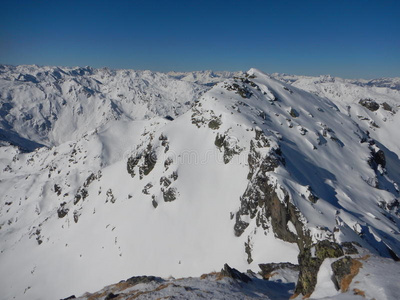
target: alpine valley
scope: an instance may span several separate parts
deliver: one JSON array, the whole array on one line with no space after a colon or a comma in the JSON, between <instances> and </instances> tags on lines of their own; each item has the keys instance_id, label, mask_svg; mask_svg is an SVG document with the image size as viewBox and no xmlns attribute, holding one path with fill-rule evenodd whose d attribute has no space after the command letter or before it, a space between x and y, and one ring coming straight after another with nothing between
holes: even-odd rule
<instances>
[{"instance_id":1,"label":"alpine valley","mask_svg":"<svg viewBox=\"0 0 400 300\"><path fill-rule=\"evenodd\" d=\"M400 295L400 194L400 78L386 78L371 80L351 80L326 76L314 77L264 73L254 68L246 72L161 72L79 68L0 65L0 299L133 299L295 299L398 299Z\"/></svg>"}]
</instances>

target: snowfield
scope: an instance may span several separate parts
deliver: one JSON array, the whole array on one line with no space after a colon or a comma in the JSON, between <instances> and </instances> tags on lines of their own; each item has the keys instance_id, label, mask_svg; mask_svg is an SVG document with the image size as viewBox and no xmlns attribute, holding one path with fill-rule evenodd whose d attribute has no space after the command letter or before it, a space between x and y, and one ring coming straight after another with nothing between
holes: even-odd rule
<instances>
[{"instance_id":1,"label":"snowfield","mask_svg":"<svg viewBox=\"0 0 400 300\"><path fill-rule=\"evenodd\" d=\"M400 205L399 201L400 163L399 121L400 92L398 79L359 81L328 77L311 77L264 73L254 68L246 72L222 72L160 73L145 71L2 65L0 72L0 299L57 299L102 290L97 299L128 289L116 299L128 299L128 293L144 292L143 299L175 296L181 299L201 297L213 293L211 298L232 299L267 297L271 299L288 299L292 294L314 298L361 299L363 294L369 299L396 299L400 294L399 288L393 281L399 273L400 241ZM213 274L200 279L201 274L217 272L226 263L254 279L252 284L232 276ZM267 276L260 273L260 264L283 263L299 264L299 271L283 269ZM161 277L148 282L101 289L126 277L150 275ZM344 270L354 271L353 265L358 267L346 291L331 279ZM334 269L334 263L346 257L344 268ZM345 252L351 241L357 252Z\"/></svg>"}]
</instances>

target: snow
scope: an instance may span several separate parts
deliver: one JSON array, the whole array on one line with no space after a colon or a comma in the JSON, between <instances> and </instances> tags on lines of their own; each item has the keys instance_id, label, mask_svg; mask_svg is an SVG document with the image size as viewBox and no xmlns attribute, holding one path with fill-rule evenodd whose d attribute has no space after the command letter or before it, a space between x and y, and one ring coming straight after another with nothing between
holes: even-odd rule
<instances>
[{"instance_id":1,"label":"snow","mask_svg":"<svg viewBox=\"0 0 400 300\"><path fill-rule=\"evenodd\" d=\"M398 114L380 110L374 114L358 104L358 95L376 97L397 109L400 98L398 90L346 82L335 78L325 78L318 83L314 79L268 75L255 69L250 70L247 77L255 86L243 84L253 94L246 99L226 86L242 83L233 76L246 76L242 73L210 72L176 73L165 74L146 71L20 66L3 66L0 70L1 132L6 132L0 152L0 277L0 299L55 299L100 289L108 284L136 275L188 277L219 270L225 262L241 271L251 269L256 272L259 263L278 262L297 263L298 245L278 239L271 226L264 230L248 216L249 225L239 238L234 235L235 213L239 210L242 196L248 185L250 141L254 141L256 130L263 130L271 146L257 149L261 156L269 155L272 149L281 149L286 163L267 175L281 200L288 194L315 241L334 238L339 241L357 241L373 253L389 258L388 247L400 256L399 220L395 212L382 209L379 205L381 201L388 203L398 198L400 144L395 137L399 123ZM140 179L138 167L134 178L126 171L128 158L143 152L150 144L157 158L152 171ZM383 149L388 163L376 173L367 162L372 152L369 143L360 143L367 129L376 141L376 150ZM318 275L318 288L314 297L336 296L329 281L329 261L325 261ZM225 150L215 145L217 135L226 135L229 150L238 151L226 164L224 160ZM170 179L170 188L176 188L176 200L164 202L162 176ZM371 130L368 124L358 118L360 114L373 120L381 127ZM31 74L38 82L22 81L18 74ZM368 178L377 178L382 189L375 188L366 182ZM314 203L308 200L308 187L320 198ZM74 204L77 194L84 188L89 195ZM207 125L214 117L222 123L213 129ZM61 218L57 215L61 206L69 212ZM369 284L377 286L382 283L376 275ZM290 221L287 225L290 232L297 233L294 224ZM251 263L246 252L245 242L251 247ZM92 173L96 177L89 185L83 185ZM299 113L295 118L289 114L292 108ZM168 148L162 143L161 136L167 137ZM324 85L329 85L332 92L324 92ZM344 109L351 104L351 115ZM398 272L396 264L391 271ZM172 179L175 171L179 178ZM173 162L166 166L169 157Z\"/></svg>"}]
</instances>

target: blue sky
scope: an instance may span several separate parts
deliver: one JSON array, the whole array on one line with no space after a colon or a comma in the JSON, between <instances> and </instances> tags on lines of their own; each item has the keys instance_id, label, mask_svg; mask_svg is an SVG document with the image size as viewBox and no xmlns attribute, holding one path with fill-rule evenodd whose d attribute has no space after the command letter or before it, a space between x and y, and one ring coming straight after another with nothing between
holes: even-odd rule
<instances>
[{"instance_id":1,"label":"blue sky","mask_svg":"<svg viewBox=\"0 0 400 300\"><path fill-rule=\"evenodd\" d=\"M146 69L157 71L224 70L245 70L255 67L269 73L275 72L310 75L328 74L349 78L361 77L368 78L387 76L400 76L400 1L337 0L267 1L256 0L240 1L208 1L136 0L126 1L58 0L44 1L0 0L0 63L76 66Z\"/></svg>"}]
</instances>

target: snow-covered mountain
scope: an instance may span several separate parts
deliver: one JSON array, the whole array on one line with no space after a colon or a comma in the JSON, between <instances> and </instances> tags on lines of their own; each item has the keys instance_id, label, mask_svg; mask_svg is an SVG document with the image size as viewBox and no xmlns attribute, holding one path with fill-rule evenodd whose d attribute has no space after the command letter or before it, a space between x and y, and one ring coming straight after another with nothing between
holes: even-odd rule
<instances>
[{"instance_id":1,"label":"snow-covered mountain","mask_svg":"<svg viewBox=\"0 0 400 300\"><path fill-rule=\"evenodd\" d=\"M1 299L55 299L100 289L104 286L132 276L149 275L164 277L197 276L219 270L225 262L243 272L249 269L259 272L259 264L288 262L299 265L299 276L294 293L318 297L335 295L336 289L323 294L319 278L327 279L325 261L341 257L356 245L374 257L397 259L400 255L399 215L400 145L397 136L400 96L394 80L383 81L391 87L381 87L383 82L364 84L328 77L314 78L262 73L254 68L245 73L201 72L163 74L144 71L24 66L2 66L0 78L2 145L0 153L0 241L0 280Z\"/></svg>"},{"instance_id":2,"label":"snow-covered mountain","mask_svg":"<svg viewBox=\"0 0 400 300\"><path fill-rule=\"evenodd\" d=\"M0 129L0 140L10 141L15 144L31 150L41 145L50 146L55 146L68 141L78 139L88 132L100 127L113 120L129 121L136 120L147 120L156 116L175 118L188 110L193 100L197 99L207 89L202 85L175 79L165 74L146 71L95 69L89 67L83 68L70 68L23 66L4 66L0 67L1 84L0 89L1 100Z\"/></svg>"}]
</instances>

